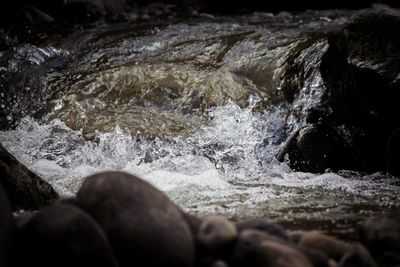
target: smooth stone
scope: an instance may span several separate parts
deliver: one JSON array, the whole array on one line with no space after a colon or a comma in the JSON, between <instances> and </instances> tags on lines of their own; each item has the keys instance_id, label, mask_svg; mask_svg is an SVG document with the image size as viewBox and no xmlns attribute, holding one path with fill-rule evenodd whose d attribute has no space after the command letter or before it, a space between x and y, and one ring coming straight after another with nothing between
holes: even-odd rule
<instances>
[{"instance_id":1,"label":"smooth stone","mask_svg":"<svg viewBox=\"0 0 400 267\"><path fill-rule=\"evenodd\" d=\"M208 216L202 219L196 239L201 248L209 252L213 252L215 253L222 252L232 245L236 239L238 234L237 230L234 224L225 218L220 216Z\"/></svg>"},{"instance_id":2,"label":"smooth stone","mask_svg":"<svg viewBox=\"0 0 400 267\"><path fill-rule=\"evenodd\" d=\"M236 226L239 232L240 232L247 229L254 229L259 230L271 235L278 237L283 240L287 241L291 240L290 239L286 232L283 228L276 224L271 223L263 219L257 218L236 222Z\"/></svg>"},{"instance_id":3,"label":"smooth stone","mask_svg":"<svg viewBox=\"0 0 400 267\"><path fill-rule=\"evenodd\" d=\"M14 250L14 243L13 243L15 236L15 228L16 230L15 221L12 212L10 204L8 198L0 183L0 266L4 267L8 267L12 266L12 261Z\"/></svg>"},{"instance_id":4,"label":"smooth stone","mask_svg":"<svg viewBox=\"0 0 400 267\"><path fill-rule=\"evenodd\" d=\"M307 231L296 231L292 233L292 235L294 240L297 240L298 245L303 247L307 249L311 249L323 252L326 256L332 259L339 261L345 253L349 252L350 245L346 243L331 236L326 235L315 231L305 232Z\"/></svg>"},{"instance_id":5,"label":"smooth stone","mask_svg":"<svg viewBox=\"0 0 400 267\"><path fill-rule=\"evenodd\" d=\"M351 245L351 250L345 254L342 258L339 263L339 267L376 267L378 266L367 249L361 244L360 243L356 243Z\"/></svg>"},{"instance_id":6,"label":"smooth stone","mask_svg":"<svg viewBox=\"0 0 400 267\"><path fill-rule=\"evenodd\" d=\"M281 240L258 230L248 229L250 230L245 230L239 233L238 241L237 241L232 255L231 264L232 266L243 267L247 266L268 267L272 266L277 267L312 267L313 265L303 253L301 253L299 249L292 244Z\"/></svg>"},{"instance_id":7,"label":"smooth stone","mask_svg":"<svg viewBox=\"0 0 400 267\"><path fill-rule=\"evenodd\" d=\"M137 177L123 172L105 172L90 176L84 182L77 195L81 207L94 217L106 233L118 261L121 267L142 266L166 266L183 267L194 266L194 240L189 226L181 210L169 200L167 196L148 183Z\"/></svg>"},{"instance_id":8,"label":"smooth stone","mask_svg":"<svg viewBox=\"0 0 400 267\"><path fill-rule=\"evenodd\" d=\"M118 266L107 238L104 232L96 222L85 212L74 206L62 203L58 203L46 208L36 214L25 224L21 230L21 236L19 242L22 248L20 260L19 266L36 266L49 267L53 266L64 267L85 267L89 266L106 267L116 267Z\"/></svg>"},{"instance_id":9,"label":"smooth stone","mask_svg":"<svg viewBox=\"0 0 400 267\"><path fill-rule=\"evenodd\" d=\"M400 254L400 221L395 219L385 218L371 218L366 221L361 225L360 232L360 239L363 244L365 244L368 249L371 253L374 258L378 259L388 252L392 252Z\"/></svg>"}]
</instances>

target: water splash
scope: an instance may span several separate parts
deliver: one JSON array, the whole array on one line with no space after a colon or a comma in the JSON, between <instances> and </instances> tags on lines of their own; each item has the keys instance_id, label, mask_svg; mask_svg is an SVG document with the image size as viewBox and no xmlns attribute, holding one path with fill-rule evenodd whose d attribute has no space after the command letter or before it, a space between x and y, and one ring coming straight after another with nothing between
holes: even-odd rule
<instances>
[{"instance_id":1,"label":"water splash","mask_svg":"<svg viewBox=\"0 0 400 267\"><path fill-rule=\"evenodd\" d=\"M380 210L398 207L397 197L400 188L392 177L382 174L366 176L359 175L348 178L333 173L317 174L294 172L290 170L286 164L277 162L274 157L280 145L279 136L273 132L283 132L281 111L274 109L261 113L253 112L254 103L243 109L232 102L224 106L213 108L207 111L209 118L207 123L197 132L187 137L180 136L172 139L145 139L119 127L107 133L98 133L93 141L86 141L81 132L72 130L59 120L55 120L42 124L30 118L25 118L15 130L0 133L0 142L30 168L48 181L65 197L76 193L85 176L105 170L121 170L140 176L165 192L175 202L188 211L204 213L219 213L234 217L260 216L289 221L317 217L335 219L365 216Z\"/></svg>"}]
</instances>

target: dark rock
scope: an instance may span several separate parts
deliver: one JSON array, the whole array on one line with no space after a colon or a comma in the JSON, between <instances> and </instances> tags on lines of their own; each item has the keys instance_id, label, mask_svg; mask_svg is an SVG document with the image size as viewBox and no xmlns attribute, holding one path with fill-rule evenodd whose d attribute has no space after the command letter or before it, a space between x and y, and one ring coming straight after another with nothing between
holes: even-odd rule
<instances>
[{"instance_id":1,"label":"dark rock","mask_svg":"<svg viewBox=\"0 0 400 267\"><path fill-rule=\"evenodd\" d=\"M54 22L54 18L50 16L42 11L35 8L35 7L29 6L24 6L17 12L14 23L13 23L8 31L11 36L16 36L20 42L29 42L31 37L37 35L35 34L45 30L50 24Z\"/></svg>"},{"instance_id":2,"label":"dark rock","mask_svg":"<svg viewBox=\"0 0 400 267\"><path fill-rule=\"evenodd\" d=\"M366 248L362 245L358 243L354 244L352 244L351 249L350 251L345 254L342 258L339 263L339 267L377 267L376 263Z\"/></svg>"},{"instance_id":3,"label":"dark rock","mask_svg":"<svg viewBox=\"0 0 400 267\"><path fill-rule=\"evenodd\" d=\"M368 220L362 224L360 231L360 239L366 246L371 253L374 258L379 262L381 261L385 253L389 253L400 254L400 222L397 220L386 218L374 218Z\"/></svg>"},{"instance_id":4,"label":"dark rock","mask_svg":"<svg viewBox=\"0 0 400 267\"><path fill-rule=\"evenodd\" d=\"M302 253L293 245L284 242L277 238L260 231L251 229L240 232L231 260L231 266L256 266L262 267L266 266L283 267L295 266L300 267L311 267L312 265L306 256Z\"/></svg>"},{"instance_id":5,"label":"dark rock","mask_svg":"<svg viewBox=\"0 0 400 267\"><path fill-rule=\"evenodd\" d=\"M100 19L105 17L107 13L103 4L102 1L79 0L68 0L70 1L65 1L63 9L63 16L68 18L72 18L76 20L91 21Z\"/></svg>"},{"instance_id":6,"label":"dark rock","mask_svg":"<svg viewBox=\"0 0 400 267\"><path fill-rule=\"evenodd\" d=\"M283 228L276 224L271 223L263 219L257 218L236 222L236 226L239 232L240 232L247 229L255 229L266 233L277 237L285 241L289 241L290 239L286 232Z\"/></svg>"},{"instance_id":7,"label":"dark rock","mask_svg":"<svg viewBox=\"0 0 400 267\"><path fill-rule=\"evenodd\" d=\"M9 202L8 198L0 183L0 266L5 267L12 266L12 262L14 251L14 244L13 242L15 238L15 221L12 213L11 206Z\"/></svg>"},{"instance_id":8,"label":"dark rock","mask_svg":"<svg viewBox=\"0 0 400 267\"><path fill-rule=\"evenodd\" d=\"M400 176L400 128L397 128L397 129L393 131L389 137L386 149L386 167L389 172L397 176Z\"/></svg>"},{"instance_id":9,"label":"dark rock","mask_svg":"<svg viewBox=\"0 0 400 267\"><path fill-rule=\"evenodd\" d=\"M86 179L77 195L81 206L93 217L106 232L116 257L121 267L128 266L192 266L194 262L194 241L190 229L181 212L166 196L151 185L137 177L125 173L115 172L106 172L91 176Z\"/></svg>"},{"instance_id":10,"label":"dark rock","mask_svg":"<svg viewBox=\"0 0 400 267\"><path fill-rule=\"evenodd\" d=\"M0 183L9 196L11 204L13 210L35 210L48 205L55 201L59 196L50 185L20 163L0 144Z\"/></svg>"},{"instance_id":11,"label":"dark rock","mask_svg":"<svg viewBox=\"0 0 400 267\"><path fill-rule=\"evenodd\" d=\"M201 249L209 253L214 254L221 254L233 245L236 240L238 232L234 224L225 218L220 216L206 216L202 221L198 232L196 238L198 244Z\"/></svg>"},{"instance_id":12,"label":"dark rock","mask_svg":"<svg viewBox=\"0 0 400 267\"><path fill-rule=\"evenodd\" d=\"M20 261L20 266L29 266L27 265L48 267L53 266L68 267L72 266L81 267L93 266L106 267L116 267L117 264L105 234L98 224L87 214L83 211L73 206L61 203L57 203L49 207L45 208L34 216L22 229L20 241L23 246Z\"/></svg>"},{"instance_id":13,"label":"dark rock","mask_svg":"<svg viewBox=\"0 0 400 267\"><path fill-rule=\"evenodd\" d=\"M97 20L101 18L105 18L109 20L116 20L124 18L127 10L127 5L125 0L115 0L111 1L105 0L69 0L65 1L63 9L65 15L71 18L78 19L78 21L83 21L87 20L92 21Z\"/></svg>"}]
</instances>

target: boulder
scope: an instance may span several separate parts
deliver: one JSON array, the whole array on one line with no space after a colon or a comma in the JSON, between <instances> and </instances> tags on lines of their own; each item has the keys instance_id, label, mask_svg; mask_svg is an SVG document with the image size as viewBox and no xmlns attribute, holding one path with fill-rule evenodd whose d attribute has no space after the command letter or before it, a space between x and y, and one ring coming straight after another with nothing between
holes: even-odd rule
<instances>
[{"instance_id":1,"label":"boulder","mask_svg":"<svg viewBox=\"0 0 400 267\"><path fill-rule=\"evenodd\" d=\"M130 266L170 266L181 267L194 266L194 240L189 226L179 208L175 205L161 192L148 183L135 176L120 172L106 172L87 177L78 193L79 205L93 217L105 231L118 261L121 267Z\"/></svg>"},{"instance_id":2,"label":"boulder","mask_svg":"<svg viewBox=\"0 0 400 267\"><path fill-rule=\"evenodd\" d=\"M76 207L62 203L57 203L44 209L35 215L22 227L20 243L22 248L20 261L19 266L29 266L27 265L48 267L53 266L68 267L72 266L81 267L93 266L106 267L116 267L118 266L114 257L106 236L104 232L100 227L88 214Z\"/></svg>"},{"instance_id":3,"label":"boulder","mask_svg":"<svg viewBox=\"0 0 400 267\"><path fill-rule=\"evenodd\" d=\"M279 267L312 267L313 265L303 253L291 243L284 242L277 238L260 231L250 229L240 232L233 253L232 252L231 266L249 266L266 267L270 266Z\"/></svg>"},{"instance_id":4,"label":"boulder","mask_svg":"<svg viewBox=\"0 0 400 267\"><path fill-rule=\"evenodd\" d=\"M14 211L23 209L24 210L35 210L50 204L59 198L58 194L54 190L50 185L20 163L0 144L0 183L4 188L10 199L11 206Z\"/></svg>"},{"instance_id":5,"label":"boulder","mask_svg":"<svg viewBox=\"0 0 400 267\"><path fill-rule=\"evenodd\" d=\"M9 202L8 198L0 183L0 266L4 267L8 267L12 266L12 261L14 254L14 249L15 229L16 229L15 222L12 212L11 206Z\"/></svg>"}]
</instances>

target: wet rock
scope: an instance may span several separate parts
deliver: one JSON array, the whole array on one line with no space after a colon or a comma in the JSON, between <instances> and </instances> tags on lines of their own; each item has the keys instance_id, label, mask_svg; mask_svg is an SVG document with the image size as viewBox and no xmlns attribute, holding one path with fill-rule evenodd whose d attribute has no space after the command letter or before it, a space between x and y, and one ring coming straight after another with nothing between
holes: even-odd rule
<instances>
[{"instance_id":1,"label":"wet rock","mask_svg":"<svg viewBox=\"0 0 400 267\"><path fill-rule=\"evenodd\" d=\"M349 250L351 247L350 245L336 238L313 231L309 232L301 231L297 231L292 233L293 239L297 241L298 245L306 249L310 249L322 252L329 258L339 261Z\"/></svg>"},{"instance_id":2,"label":"wet rock","mask_svg":"<svg viewBox=\"0 0 400 267\"><path fill-rule=\"evenodd\" d=\"M125 173L115 172L106 172L91 176L86 179L77 195L81 206L93 217L106 232L116 257L121 267L128 266L192 266L194 262L194 243L190 228L181 212L166 196L151 185L137 177Z\"/></svg>"},{"instance_id":3,"label":"wet rock","mask_svg":"<svg viewBox=\"0 0 400 267\"><path fill-rule=\"evenodd\" d=\"M339 263L339 267L377 267L376 263L366 248L362 245L358 243L354 244L352 244L351 247L350 251L345 254L342 258Z\"/></svg>"},{"instance_id":4,"label":"wet rock","mask_svg":"<svg viewBox=\"0 0 400 267\"><path fill-rule=\"evenodd\" d=\"M201 249L213 254L219 254L225 251L232 246L236 239L238 233L236 228L234 224L225 218L220 216L207 216L202 220L196 239Z\"/></svg>"},{"instance_id":5,"label":"wet rock","mask_svg":"<svg viewBox=\"0 0 400 267\"><path fill-rule=\"evenodd\" d=\"M262 266L287 267L291 266L304 267L309 267L313 266L305 255L302 253L294 246L284 242L272 236L260 231L259 230L245 230L240 233L233 253L231 266L257 266L264 267Z\"/></svg>"},{"instance_id":6,"label":"wet rock","mask_svg":"<svg viewBox=\"0 0 400 267\"><path fill-rule=\"evenodd\" d=\"M350 170L370 171L385 170L385 155L389 136L400 124L400 117L394 114L399 114L400 110L397 100L400 96L400 71L398 67L400 63L400 38L398 31L400 24L400 16L383 12L358 18L343 29L329 37L329 48L323 57L320 70L326 87L325 102L329 109L331 114L325 114L325 122L337 131L338 135L351 146L351 154L348 161Z\"/></svg>"},{"instance_id":7,"label":"wet rock","mask_svg":"<svg viewBox=\"0 0 400 267\"><path fill-rule=\"evenodd\" d=\"M330 168L335 170L342 166L343 168L344 150L340 144L341 144L340 140L331 128L320 125L310 125L300 130L297 136L291 142L286 149L289 157L291 167L296 170L310 172L323 172L327 169Z\"/></svg>"},{"instance_id":8,"label":"wet rock","mask_svg":"<svg viewBox=\"0 0 400 267\"><path fill-rule=\"evenodd\" d=\"M10 202L13 210L35 210L50 204L59 198L58 194L54 190L50 185L28 169L19 162L0 144L0 183L4 188L10 199Z\"/></svg>"},{"instance_id":9,"label":"wet rock","mask_svg":"<svg viewBox=\"0 0 400 267\"><path fill-rule=\"evenodd\" d=\"M285 241L289 241L290 239L286 232L283 228L278 225L269 222L263 219L257 218L253 219L250 219L242 221L236 223L236 226L239 232L243 231L247 229L255 229L266 233L277 237Z\"/></svg>"},{"instance_id":10,"label":"wet rock","mask_svg":"<svg viewBox=\"0 0 400 267\"><path fill-rule=\"evenodd\" d=\"M20 242L23 246L21 261L19 266L29 266L27 265L48 267L56 265L61 267L80 266L85 267L89 266L110 267L116 267L117 264L106 236L104 232L100 227L88 214L76 207L61 203L57 203L44 209L38 213L25 225L21 231L21 238Z\"/></svg>"},{"instance_id":11,"label":"wet rock","mask_svg":"<svg viewBox=\"0 0 400 267\"><path fill-rule=\"evenodd\" d=\"M373 256L379 263L383 261L387 261L392 262L397 260L391 256L392 254L399 255L400 253L400 224L399 220L392 219L388 218L374 218L368 220L362 224L360 231L360 239L362 243L366 245L366 246ZM396 262L400 265L400 260ZM391 264L386 266L392 266Z\"/></svg>"},{"instance_id":12,"label":"wet rock","mask_svg":"<svg viewBox=\"0 0 400 267\"><path fill-rule=\"evenodd\" d=\"M14 246L13 242L15 238L15 221L12 213L11 206L9 202L8 198L0 183L0 266L4 267L8 267L12 266L13 252L14 254L13 246Z\"/></svg>"}]
</instances>

